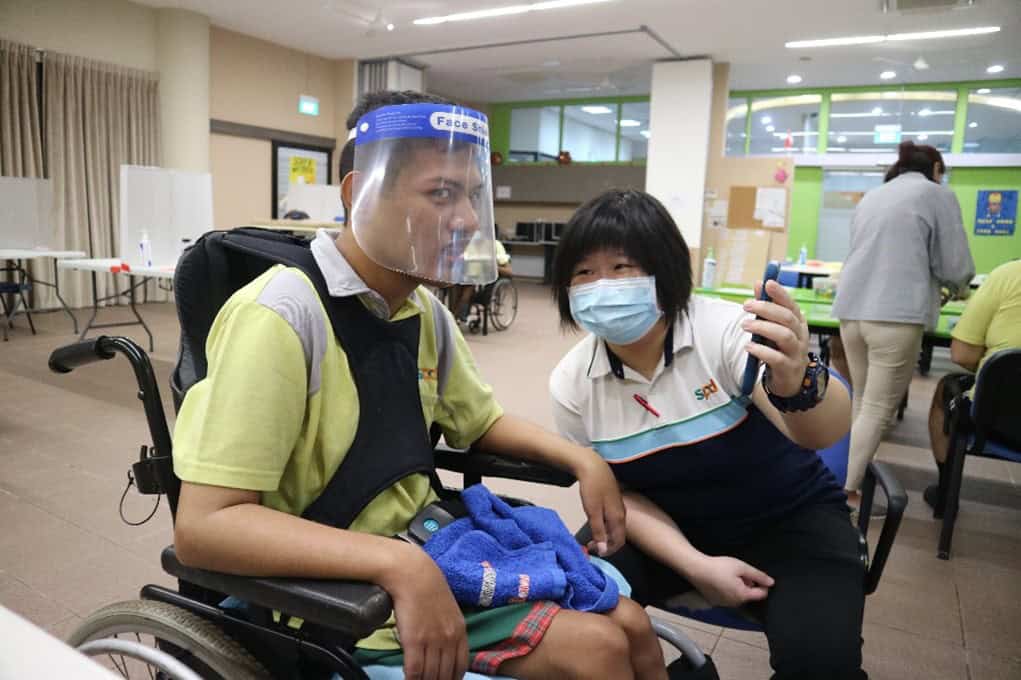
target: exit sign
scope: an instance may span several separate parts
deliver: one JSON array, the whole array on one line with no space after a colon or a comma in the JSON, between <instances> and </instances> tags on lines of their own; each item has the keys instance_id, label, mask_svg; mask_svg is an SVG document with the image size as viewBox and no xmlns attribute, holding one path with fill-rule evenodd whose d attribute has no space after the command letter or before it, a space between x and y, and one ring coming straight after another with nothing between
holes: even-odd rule
<instances>
[{"instance_id":1,"label":"exit sign","mask_svg":"<svg viewBox=\"0 0 1021 680\"><path fill-rule=\"evenodd\" d=\"M315 116L319 116L319 100L315 97L304 95L300 95L298 109L299 113L306 115Z\"/></svg>"}]
</instances>

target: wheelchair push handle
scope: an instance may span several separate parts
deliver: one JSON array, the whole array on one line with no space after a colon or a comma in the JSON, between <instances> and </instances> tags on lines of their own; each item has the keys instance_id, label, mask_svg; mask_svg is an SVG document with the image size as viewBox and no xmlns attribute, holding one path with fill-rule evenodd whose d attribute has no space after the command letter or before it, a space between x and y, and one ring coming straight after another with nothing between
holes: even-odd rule
<instances>
[{"instance_id":1,"label":"wheelchair push handle","mask_svg":"<svg viewBox=\"0 0 1021 680\"><path fill-rule=\"evenodd\" d=\"M101 360L109 360L115 356L115 351L111 345L107 336L101 336L96 338L83 341L60 347L51 353L48 364L51 371L58 373L69 373L75 368Z\"/></svg>"}]
</instances>

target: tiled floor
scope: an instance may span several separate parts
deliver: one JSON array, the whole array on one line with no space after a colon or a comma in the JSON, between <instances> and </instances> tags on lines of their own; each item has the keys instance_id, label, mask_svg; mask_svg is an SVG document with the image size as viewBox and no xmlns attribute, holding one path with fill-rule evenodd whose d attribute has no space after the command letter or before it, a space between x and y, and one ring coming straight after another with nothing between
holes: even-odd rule
<instances>
[{"instance_id":1,"label":"tiled floor","mask_svg":"<svg viewBox=\"0 0 1021 680\"><path fill-rule=\"evenodd\" d=\"M20 318L9 342L0 346L0 603L60 636L66 636L82 618L104 603L135 597L143 583L174 584L159 568L158 551L170 541L170 519L165 503L143 527L129 527L118 517L118 502L125 485L127 470L149 438L128 363L120 358L60 376L46 370L49 351L74 339L66 315L37 314L38 336L31 336ZM868 599L864 634L866 666L873 680L1019 680L1021 671L1021 466L986 460L970 460L951 562L934 557L939 528L921 498L921 489L936 477L927 447L926 412L936 378L951 367L947 355L938 351L931 376L914 378L908 413L880 449L880 458L894 464L912 499L878 592ZM518 319L508 331L468 337L478 363L506 409L551 428L546 382L551 368L577 338L559 334L547 288L520 282L521 302ZM690 635L714 656L724 680L768 678L768 652L762 635L726 630L682 619ZM176 319L172 305L155 303L142 309L157 338L152 359L170 415L167 381L176 353ZM494 490L530 498L558 509L571 527L583 520L576 492L508 482L492 482ZM152 508L152 498L128 494L123 514L133 521L145 517ZM107 311L108 318L129 318L129 311ZM145 335L129 327L124 332L142 343Z\"/></svg>"}]
</instances>

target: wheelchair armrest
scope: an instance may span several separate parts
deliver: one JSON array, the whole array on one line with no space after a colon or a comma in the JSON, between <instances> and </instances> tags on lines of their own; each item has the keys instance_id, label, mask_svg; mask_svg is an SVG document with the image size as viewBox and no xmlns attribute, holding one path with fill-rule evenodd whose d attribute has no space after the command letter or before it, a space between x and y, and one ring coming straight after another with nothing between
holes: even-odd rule
<instances>
[{"instance_id":1,"label":"wheelchair armrest","mask_svg":"<svg viewBox=\"0 0 1021 680\"><path fill-rule=\"evenodd\" d=\"M866 594L870 594L876 590L902 519L908 501L908 497L901 483L886 464L878 462L871 462L867 469L862 491L862 500L859 518L859 528L863 536L867 535L868 523L877 480L887 499L887 512L866 579Z\"/></svg>"},{"instance_id":2,"label":"wheelchair armrest","mask_svg":"<svg viewBox=\"0 0 1021 680\"><path fill-rule=\"evenodd\" d=\"M179 562L173 546L168 546L162 553L161 560L164 570L175 577L208 589L234 596L258 606L282 612L340 632L356 640L367 636L386 622L392 611L392 603L389 595L379 586L361 582L290 578L260 578L227 574L186 566Z\"/></svg>"},{"instance_id":3,"label":"wheelchair armrest","mask_svg":"<svg viewBox=\"0 0 1021 680\"><path fill-rule=\"evenodd\" d=\"M483 477L495 477L563 487L569 487L577 480L569 473L544 465L484 452L478 449L458 450L439 444L435 449L435 460L438 468L461 473L464 477L466 486L476 483Z\"/></svg>"}]
</instances>

